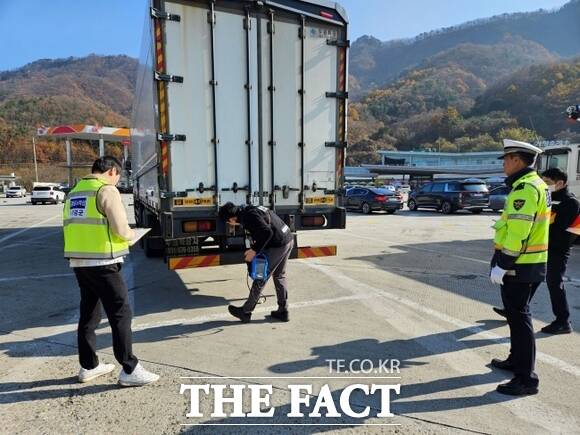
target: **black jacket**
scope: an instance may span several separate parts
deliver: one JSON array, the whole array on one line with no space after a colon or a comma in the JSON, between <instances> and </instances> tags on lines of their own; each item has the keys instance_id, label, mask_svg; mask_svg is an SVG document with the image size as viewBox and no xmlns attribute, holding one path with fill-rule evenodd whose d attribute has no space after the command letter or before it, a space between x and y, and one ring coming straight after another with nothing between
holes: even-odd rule
<instances>
[{"instance_id":1,"label":"black jacket","mask_svg":"<svg viewBox=\"0 0 580 435\"><path fill-rule=\"evenodd\" d=\"M264 207L259 207L249 206L242 209L239 213L239 220L243 227L250 235L253 240L252 249L258 253L268 248L275 247L281 247L287 244L294 238L289 228L276 213Z\"/></svg>"},{"instance_id":2,"label":"black jacket","mask_svg":"<svg viewBox=\"0 0 580 435\"><path fill-rule=\"evenodd\" d=\"M549 254L556 255L568 254L571 246L576 238L576 236L566 230L570 227L580 212L580 205L574 194L570 193L568 189L565 188L556 192L552 193L552 222L550 226L549 239Z\"/></svg>"}]
</instances>

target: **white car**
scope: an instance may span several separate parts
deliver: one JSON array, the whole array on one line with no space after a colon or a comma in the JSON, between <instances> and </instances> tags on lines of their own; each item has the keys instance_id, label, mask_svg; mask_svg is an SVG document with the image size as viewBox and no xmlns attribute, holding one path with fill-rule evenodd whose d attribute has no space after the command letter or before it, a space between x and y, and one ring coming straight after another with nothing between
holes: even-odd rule
<instances>
[{"instance_id":1,"label":"white car","mask_svg":"<svg viewBox=\"0 0 580 435\"><path fill-rule=\"evenodd\" d=\"M14 198L19 197L17 198L22 198L26 196L26 189L21 186L12 186L7 189L6 194L6 198Z\"/></svg>"},{"instance_id":2,"label":"white car","mask_svg":"<svg viewBox=\"0 0 580 435\"><path fill-rule=\"evenodd\" d=\"M31 203L35 205L39 203L50 203L57 204L63 202L66 196L64 192L57 186L37 186L33 188L31 199Z\"/></svg>"}]
</instances>

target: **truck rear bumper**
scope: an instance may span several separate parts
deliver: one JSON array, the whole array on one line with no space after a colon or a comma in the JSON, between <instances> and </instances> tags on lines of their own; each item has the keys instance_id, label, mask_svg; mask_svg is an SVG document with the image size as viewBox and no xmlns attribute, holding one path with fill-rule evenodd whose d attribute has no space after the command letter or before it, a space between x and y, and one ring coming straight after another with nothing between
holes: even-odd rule
<instances>
[{"instance_id":1,"label":"truck rear bumper","mask_svg":"<svg viewBox=\"0 0 580 435\"><path fill-rule=\"evenodd\" d=\"M191 268L212 267L224 265L243 264L243 253L239 251L234 252L229 252L194 256L174 257L170 257L167 262L169 270L175 270ZM301 247L296 247L291 251L290 259L301 259L317 257L337 256L337 247L334 245L325 245L327 246Z\"/></svg>"}]
</instances>

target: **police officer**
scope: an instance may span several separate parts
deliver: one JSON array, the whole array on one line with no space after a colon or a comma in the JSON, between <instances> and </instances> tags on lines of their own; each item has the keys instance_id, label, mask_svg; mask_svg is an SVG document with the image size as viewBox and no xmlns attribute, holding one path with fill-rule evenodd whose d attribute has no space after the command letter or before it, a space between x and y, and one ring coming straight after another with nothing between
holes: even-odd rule
<instances>
[{"instance_id":1,"label":"police officer","mask_svg":"<svg viewBox=\"0 0 580 435\"><path fill-rule=\"evenodd\" d=\"M92 167L92 173L81 179L68 195L63 212L64 240L64 257L69 259L70 267L74 270L80 289L81 296L78 329L78 342L79 360L81 367L78 377L81 383L88 382L114 370L115 365L100 363L96 351L96 338L95 331L101 319L101 308L100 301L107 315L112 332L114 356L123 367L119 376L119 383L124 386L139 386L148 384L157 380L159 376L144 369L132 351L131 310L128 300L127 288L120 272L123 264L123 257L129 253L129 243L134 237L134 232L129 226L120 194L116 187L121 175L121 164L115 157L105 156L96 160Z\"/></svg>"},{"instance_id":2,"label":"police officer","mask_svg":"<svg viewBox=\"0 0 580 435\"><path fill-rule=\"evenodd\" d=\"M567 231L577 217L580 211L580 206L578 201L572 193L567 189L567 174L558 168L550 168L541 175L551 192L552 202L552 213L550 229L546 283L548 287L553 311L556 318L552 323L541 329L542 332L550 334L565 334L573 332L569 321L570 313L563 281L571 246L576 238L574 234Z\"/></svg>"},{"instance_id":3,"label":"police officer","mask_svg":"<svg viewBox=\"0 0 580 435\"><path fill-rule=\"evenodd\" d=\"M548 253L548 245L550 210L550 194L547 186L533 168L536 156L543 151L528 143L504 139L503 172L507 175L506 184L512 189L506 200L506 205L501 217L494 226L495 232L495 252L491 264L490 278L492 282L501 286L501 294L505 309L510 330L511 350L507 360L492 359L492 366L513 371L515 376L509 383L499 385L497 389L500 393L519 396L538 393L539 380L535 372L535 339L529 304L535 290L545 278Z\"/></svg>"},{"instance_id":4,"label":"police officer","mask_svg":"<svg viewBox=\"0 0 580 435\"><path fill-rule=\"evenodd\" d=\"M239 319L244 323L250 322L253 311L257 305L268 279L273 277L277 297L278 309L270 313L272 318L285 322L289 322L288 305L288 297L286 273L286 265L294 245L294 237L288 226L273 211L261 206L236 206L232 203L228 202L220 208L219 213L221 219L232 225L241 225L251 238L250 245L244 254L244 260L250 264L257 254L264 254L268 258L269 268L269 275L267 280L254 280L248 299L241 308L231 305L227 308L231 314Z\"/></svg>"}]
</instances>

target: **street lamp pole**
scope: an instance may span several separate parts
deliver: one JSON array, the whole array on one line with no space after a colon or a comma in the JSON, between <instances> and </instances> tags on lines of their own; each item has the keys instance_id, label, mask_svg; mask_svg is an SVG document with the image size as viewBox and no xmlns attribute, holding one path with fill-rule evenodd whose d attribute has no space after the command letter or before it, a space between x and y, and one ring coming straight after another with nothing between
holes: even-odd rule
<instances>
[{"instance_id":1,"label":"street lamp pole","mask_svg":"<svg viewBox=\"0 0 580 435\"><path fill-rule=\"evenodd\" d=\"M35 179L37 183L38 181L38 170L37 166L36 149L35 138L33 135L32 139L33 149L33 156L35 172Z\"/></svg>"}]
</instances>

